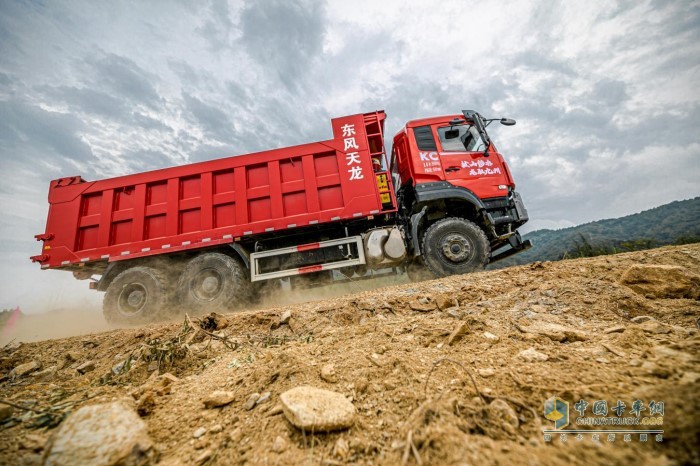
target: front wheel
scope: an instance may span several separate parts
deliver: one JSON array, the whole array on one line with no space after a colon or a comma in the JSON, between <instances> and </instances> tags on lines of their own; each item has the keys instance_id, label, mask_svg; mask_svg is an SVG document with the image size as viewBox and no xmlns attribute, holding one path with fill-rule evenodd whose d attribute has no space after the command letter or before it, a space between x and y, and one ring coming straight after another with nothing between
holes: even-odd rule
<instances>
[{"instance_id":1,"label":"front wheel","mask_svg":"<svg viewBox=\"0 0 700 466\"><path fill-rule=\"evenodd\" d=\"M252 293L252 286L246 275L246 271L240 262L229 256L221 253L204 253L192 259L186 264L178 282L178 293L179 303L186 312L191 312L195 314L230 310L250 301Z\"/></svg>"},{"instance_id":2,"label":"front wheel","mask_svg":"<svg viewBox=\"0 0 700 466\"><path fill-rule=\"evenodd\" d=\"M150 267L133 267L122 272L114 279L107 289L103 301L103 313L105 318L110 324L121 325L133 325L157 321L163 318L167 307L169 284L165 275L157 269Z\"/></svg>"},{"instance_id":3,"label":"front wheel","mask_svg":"<svg viewBox=\"0 0 700 466\"><path fill-rule=\"evenodd\" d=\"M438 277L467 273L483 269L488 262L489 254L489 242L483 230L473 223L465 219L459 218L445 218L435 223L428 228L423 238L423 259L428 269Z\"/></svg>"}]
</instances>

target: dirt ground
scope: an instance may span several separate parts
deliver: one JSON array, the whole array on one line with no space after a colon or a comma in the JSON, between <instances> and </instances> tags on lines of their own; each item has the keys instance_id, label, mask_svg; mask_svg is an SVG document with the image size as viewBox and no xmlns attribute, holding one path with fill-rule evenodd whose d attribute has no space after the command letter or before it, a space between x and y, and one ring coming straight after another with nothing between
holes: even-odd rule
<instances>
[{"instance_id":1,"label":"dirt ground","mask_svg":"<svg viewBox=\"0 0 700 466\"><path fill-rule=\"evenodd\" d=\"M156 448L158 464L327 464L608 464L700 464L700 378L698 321L700 314L700 245L687 245L604 257L541 263L425 282L397 285L323 300L232 314L210 320L174 323L3 347L0 356L0 398L19 407L0 426L0 464L41 464L46 443L65 414L87 404L122 399L138 408ZM605 434L596 443L588 433L579 440L571 433L564 442L558 432L545 442L543 429L553 429L553 423L543 417L544 401L554 395L570 403L571 430L577 415L573 407L577 400L625 401L628 411L635 400L663 402L662 440L617 437L613 443ZM352 428L325 434L301 431L291 425L279 408L279 394L303 384L340 392L353 402L358 414ZM234 402L222 408L205 409L202 400L216 389L235 392ZM151 390L157 375L168 372L179 378L166 390ZM34 360L40 368L20 378L11 372L15 367ZM249 410L243 406L251 394L270 392L270 398ZM90 360L95 367L81 374L77 369ZM207 432L195 440L193 433L201 427Z\"/></svg>"}]
</instances>

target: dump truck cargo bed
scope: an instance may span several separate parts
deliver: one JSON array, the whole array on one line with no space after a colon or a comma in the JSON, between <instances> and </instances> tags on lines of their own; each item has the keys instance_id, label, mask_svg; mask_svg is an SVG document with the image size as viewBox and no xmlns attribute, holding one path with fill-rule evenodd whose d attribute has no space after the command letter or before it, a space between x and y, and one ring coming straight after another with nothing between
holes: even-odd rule
<instances>
[{"instance_id":1,"label":"dump truck cargo bed","mask_svg":"<svg viewBox=\"0 0 700 466\"><path fill-rule=\"evenodd\" d=\"M44 242L42 254L31 258L45 268L76 268L101 261L114 261L212 246L236 241L242 237L394 212L396 204L390 178L384 168L373 167L372 158L384 157L383 127L386 114L382 111L332 119L333 139L291 147L197 163L92 182L85 181L80 177L63 178L51 182L49 194L49 213L45 233L36 237Z\"/></svg>"}]
</instances>

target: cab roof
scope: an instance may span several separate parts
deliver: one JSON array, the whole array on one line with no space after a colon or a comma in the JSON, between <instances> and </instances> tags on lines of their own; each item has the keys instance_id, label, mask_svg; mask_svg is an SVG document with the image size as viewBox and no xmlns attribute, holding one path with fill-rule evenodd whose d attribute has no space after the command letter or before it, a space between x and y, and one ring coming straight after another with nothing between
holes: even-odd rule
<instances>
[{"instance_id":1,"label":"cab roof","mask_svg":"<svg viewBox=\"0 0 700 466\"><path fill-rule=\"evenodd\" d=\"M411 128L421 126L431 125L439 123L446 123L455 118L460 118L458 119L464 120L464 115L460 114L451 114L453 115L438 116L425 118L421 119L411 120L406 123L406 128Z\"/></svg>"}]
</instances>

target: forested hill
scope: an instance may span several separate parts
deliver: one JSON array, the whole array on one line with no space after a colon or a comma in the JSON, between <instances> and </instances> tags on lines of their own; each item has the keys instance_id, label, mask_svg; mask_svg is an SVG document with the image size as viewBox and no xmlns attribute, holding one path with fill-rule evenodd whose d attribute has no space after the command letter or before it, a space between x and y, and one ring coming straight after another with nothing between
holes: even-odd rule
<instances>
[{"instance_id":1,"label":"forested hill","mask_svg":"<svg viewBox=\"0 0 700 466\"><path fill-rule=\"evenodd\" d=\"M534 242L534 246L530 250L494 264L490 268L501 268L506 266L523 264L535 261L558 260L565 258L584 257L646 249L664 245L700 242L700 196L693 199L678 201L624 217L597 221L559 230L542 229L527 234L523 237Z\"/></svg>"}]
</instances>

